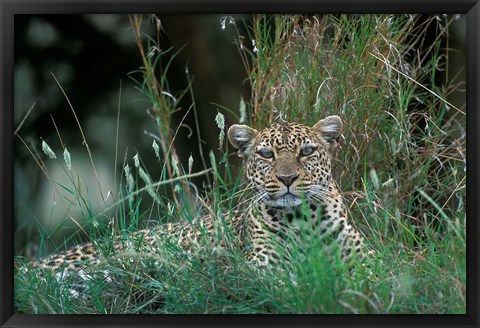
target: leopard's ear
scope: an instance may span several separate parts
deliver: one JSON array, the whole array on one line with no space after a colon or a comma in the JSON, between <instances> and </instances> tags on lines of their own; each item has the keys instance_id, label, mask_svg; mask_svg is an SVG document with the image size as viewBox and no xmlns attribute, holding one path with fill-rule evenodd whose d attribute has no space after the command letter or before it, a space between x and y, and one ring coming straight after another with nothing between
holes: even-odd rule
<instances>
[{"instance_id":1,"label":"leopard's ear","mask_svg":"<svg viewBox=\"0 0 480 328\"><path fill-rule=\"evenodd\" d=\"M245 125L241 125L235 124L230 127L227 134L229 140L232 145L237 151L238 156L243 157L248 156L249 146L253 143L254 139L258 134L258 131Z\"/></svg>"},{"instance_id":2,"label":"leopard's ear","mask_svg":"<svg viewBox=\"0 0 480 328\"><path fill-rule=\"evenodd\" d=\"M337 145L337 139L340 135L343 124L339 116L329 116L323 119L318 122L312 127L319 135L325 143L327 150L332 151Z\"/></svg>"}]
</instances>

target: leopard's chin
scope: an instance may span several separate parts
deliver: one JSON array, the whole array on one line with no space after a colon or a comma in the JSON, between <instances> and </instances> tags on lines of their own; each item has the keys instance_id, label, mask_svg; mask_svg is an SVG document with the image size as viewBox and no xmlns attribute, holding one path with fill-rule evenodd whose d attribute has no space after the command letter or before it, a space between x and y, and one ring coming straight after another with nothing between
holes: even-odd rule
<instances>
[{"instance_id":1,"label":"leopard's chin","mask_svg":"<svg viewBox=\"0 0 480 328\"><path fill-rule=\"evenodd\" d=\"M286 208L287 207L293 207L301 205L302 201L302 198L293 194L288 192L288 193L276 198L271 197L264 201L267 206Z\"/></svg>"}]
</instances>

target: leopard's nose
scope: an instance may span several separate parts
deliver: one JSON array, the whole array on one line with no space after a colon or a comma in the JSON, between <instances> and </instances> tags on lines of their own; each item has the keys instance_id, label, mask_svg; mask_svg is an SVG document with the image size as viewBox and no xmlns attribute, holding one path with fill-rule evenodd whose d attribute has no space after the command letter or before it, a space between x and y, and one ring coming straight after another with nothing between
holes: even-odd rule
<instances>
[{"instance_id":1,"label":"leopard's nose","mask_svg":"<svg viewBox=\"0 0 480 328\"><path fill-rule=\"evenodd\" d=\"M295 173L294 174L284 175L277 175L278 180L279 180L287 187L291 186L294 181L299 177L299 174Z\"/></svg>"}]
</instances>

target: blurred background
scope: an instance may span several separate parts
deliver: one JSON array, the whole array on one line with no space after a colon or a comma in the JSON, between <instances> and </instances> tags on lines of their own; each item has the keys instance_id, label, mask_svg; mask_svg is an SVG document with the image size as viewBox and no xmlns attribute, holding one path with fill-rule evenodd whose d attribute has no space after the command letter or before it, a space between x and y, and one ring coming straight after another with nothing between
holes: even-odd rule
<instances>
[{"instance_id":1,"label":"blurred background","mask_svg":"<svg viewBox=\"0 0 480 328\"><path fill-rule=\"evenodd\" d=\"M150 104L136 87L132 77L141 80L141 75L135 73L142 63L130 24L128 15L15 15L15 40L14 129L20 128L15 143L15 246L21 255L31 256L38 246L40 230L60 240L76 228L74 223L59 225L65 218L65 209L60 203L52 185L32 155L43 160L53 183L66 186L70 183L60 161L49 160L42 150L42 140L46 142L59 158L63 157L62 142L70 153L81 184L89 193L93 209L104 209L97 187L97 182L74 115L54 76L55 76L71 102L91 150L101 184L104 190L114 190L115 179L121 176L125 160L130 163L137 152L153 178L157 179L160 171L158 162L151 147L153 141L149 133L157 133L156 124L149 115ZM237 31L228 23L222 29L223 15L158 15L162 28L161 51L172 47L172 54L178 52L168 71L169 90L175 98L188 88L187 70L192 80L193 95L199 116L199 127L205 153L218 149L218 129L215 124L215 117L219 111L226 115L227 127L237 120L228 111L238 113L241 98L249 102L250 92L246 73L234 41ZM176 140L179 157L186 160L190 155L195 159L192 173L202 169L194 118L191 112L185 119ZM460 17L451 29L452 34L445 46L456 49L450 56L452 70L460 70L465 64L465 17ZM177 126L192 103L191 94L186 94L178 105L179 111L174 116L173 126ZM250 15L233 15L240 35L246 36ZM156 22L145 15L143 30L146 34L155 35ZM116 176L115 163L117 116L120 107L120 113ZM243 45L253 48L247 37ZM203 178L198 178L195 183L201 187ZM450 101L454 103L456 95L452 94Z\"/></svg>"},{"instance_id":2,"label":"blurred background","mask_svg":"<svg viewBox=\"0 0 480 328\"><path fill-rule=\"evenodd\" d=\"M151 147L153 139L149 134L158 132L155 122L149 115L150 105L131 78L142 80L141 74L135 72L143 65L127 15L15 15L15 40L14 129L20 128L15 143L15 217L16 229L15 244L17 249L34 249L39 239L38 223L43 230L55 234L57 239L71 232L75 224L58 225L65 219L65 209L59 202L51 183L34 159L30 151L45 162L48 174L54 183L70 185L67 175L60 165L62 161L50 160L42 151L42 140L46 142L59 158L63 157L62 141L67 147L81 183L90 195L93 209L103 209L94 173L75 118L63 93L53 76L55 76L71 102L91 150L96 169L104 191L113 190L114 181L115 143L117 114L120 107L117 177L121 177L124 160L130 162L137 152L153 179L157 178L161 170ZM242 65L234 39L235 30L231 26L222 29L222 15L170 15L159 16L162 26L161 50L172 48L171 53L178 53L168 71L169 92L176 97L188 88L187 69L192 80L192 88L198 115L200 132L205 152L218 149L218 132L214 119L218 112L229 115L220 105L237 112L241 97L248 100L249 90L246 81L247 73ZM197 144L197 140L193 111L189 111L177 136L176 146L180 157L186 160L191 155L195 159L192 172L201 170ZM180 110L173 117L173 126L177 126L192 103L191 95L186 94L177 106ZM145 14L142 30L145 34L156 36L156 21ZM248 16L232 16L240 22ZM240 23L236 26L241 32L244 24ZM227 115L227 123L233 123ZM202 177L196 180L201 185ZM216 147L205 147L209 144Z\"/></svg>"}]
</instances>

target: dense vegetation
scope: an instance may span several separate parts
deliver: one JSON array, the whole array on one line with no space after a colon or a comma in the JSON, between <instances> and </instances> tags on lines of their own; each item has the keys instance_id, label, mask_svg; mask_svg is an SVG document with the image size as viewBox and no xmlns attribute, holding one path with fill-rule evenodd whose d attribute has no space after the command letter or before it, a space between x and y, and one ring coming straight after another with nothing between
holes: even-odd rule
<instances>
[{"instance_id":1,"label":"dense vegetation","mask_svg":"<svg viewBox=\"0 0 480 328\"><path fill-rule=\"evenodd\" d=\"M191 83L182 92L170 91L166 73L175 57L174 49L162 50L160 23L153 18L159 28L154 36L142 34L142 16L131 16L131 25L142 60L142 68L129 74L152 108L151 117L159 130L150 142L159 164L160 178L157 182L142 164L140 153L125 161L123 172L118 172L118 189L106 200L104 212L94 213L89 205L92 201L77 189L79 179L65 144L62 156L56 156L70 178L71 185L56 184L59 199L69 211L67 220L74 220L102 252L105 262L89 271L88 289L75 296L68 289L79 277L70 277L60 282L53 274L40 278L35 270L17 272L15 279L15 304L18 312L27 313L466 313L465 176L465 104L457 107L447 100L452 93L463 88L459 77L448 70L450 49L445 43L454 18L378 15L305 16L295 15L257 16L245 22L249 35L237 35L235 42L251 88L251 99L240 100L239 109L226 108L219 103L217 119L211 125L218 129L219 145L191 144L210 156L183 159L177 154L175 140L183 121L172 120L173 115L198 115ZM376 251L372 267L367 270L359 266L352 275L340 260L325 257L315 240L296 245L298 254L289 266L260 271L246 263L233 235L220 226L212 245L206 235L205 243L194 244L188 253L178 248L174 238L168 238L153 252L144 252L141 236L131 235L137 230L169 221L189 221L206 214L224 218L240 208L246 200L242 191L241 166L226 143L225 130L230 123L243 122L257 128L265 127L277 119L311 124L332 113L341 116L345 125L335 162L335 176L345 196L350 221L364 234L369 246ZM136 246L119 254L112 249L113 240L119 236L134 239ZM220 23L222 28L236 29L240 22L225 16ZM191 177L205 174L206 186L194 186ZM192 105L179 113L178 100L189 97ZM201 161L204 171L192 172L192 161ZM225 122L226 114L236 116L236 122ZM32 157L43 167L42 159L32 151ZM95 150L88 147L88 136L83 136L88 152ZM39 254L49 241L45 235ZM227 240L227 247L220 247L220 240ZM43 151L56 153L45 144Z\"/></svg>"}]
</instances>

